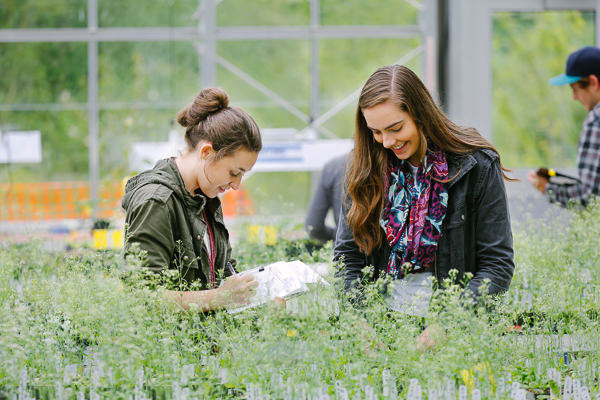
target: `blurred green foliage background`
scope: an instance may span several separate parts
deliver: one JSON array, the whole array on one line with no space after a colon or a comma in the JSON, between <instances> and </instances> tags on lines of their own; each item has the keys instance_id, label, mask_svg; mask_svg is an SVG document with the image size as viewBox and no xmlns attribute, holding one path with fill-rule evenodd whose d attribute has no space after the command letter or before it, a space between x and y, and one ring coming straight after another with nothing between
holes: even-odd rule
<instances>
[{"instance_id":1,"label":"blurred green foliage background","mask_svg":"<svg viewBox=\"0 0 600 400\"><path fill-rule=\"evenodd\" d=\"M509 168L541 165L574 166L577 138L586 110L571 99L570 88L549 87L547 79L562 72L567 53L587 44L593 44L594 20L592 13L563 11L536 13L498 13L494 15L493 52L493 140ZM40 165L14 166L0 165L0 181L88 180L87 83L87 44L78 42L62 43L0 43L0 129L41 130L44 160ZM101 179L119 179L130 174L128 155L132 143L142 141L165 141L177 111L192 100L200 88L200 61L195 42L172 41L168 42L99 42L100 169ZM217 43L218 54L305 112L309 113L310 91L310 42L302 40L270 40L266 41L224 41ZM320 41L320 111L325 112L359 87L377 67L392 63L420 44L420 39L329 39ZM198 0L145 0L144 5L132 0L98 0L98 23L100 27L193 27L198 25ZM87 0L1 0L0 28L83 28L87 26ZM275 25L306 25L310 23L309 0L222 0L217 7L218 26ZM320 18L323 25L397 25L418 23L418 10L407 2L387 0L360 1L321 0ZM245 182L262 214L302 212L310 197L310 173L263 173L252 176ZM234 105L243 107L255 117L261 128L304 128L304 123L225 69L218 67L217 83L228 92ZM350 138L353 132L354 107L353 103L324 124L339 137ZM407 64L420 74L422 61L417 57Z\"/></svg>"},{"instance_id":2,"label":"blurred green foliage background","mask_svg":"<svg viewBox=\"0 0 600 400\"><path fill-rule=\"evenodd\" d=\"M568 11L549 11L534 13L496 13L493 22L493 140L500 151L505 165L512 167L529 167L545 165L556 166L575 166L578 139L581 125L587 112L579 102L573 101L570 86L555 87L548 85L548 79L563 72L568 54L584 46L594 44L594 14L590 12Z\"/></svg>"}]
</instances>

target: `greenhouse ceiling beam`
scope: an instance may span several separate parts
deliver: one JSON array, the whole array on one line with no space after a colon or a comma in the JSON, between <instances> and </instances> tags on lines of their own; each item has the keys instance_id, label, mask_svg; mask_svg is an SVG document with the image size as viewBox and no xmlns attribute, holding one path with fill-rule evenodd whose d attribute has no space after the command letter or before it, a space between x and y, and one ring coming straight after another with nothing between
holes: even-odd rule
<instances>
[{"instance_id":1,"label":"greenhouse ceiling beam","mask_svg":"<svg viewBox=\"0 0 600 400\"><path fill-rule=\"evenodd\" d=\"M337 39L360 38L368 39L379 38L410 38L421 37L422 33L418 25L389 26L324 26L320 25L317 27L251 27L253 26L220 28L217 29L217 38L220 40L263 40L306 39L316 38L321 39Z\"/></svg>"},{"instance_id":2,"label":"greenhouse ceiling beam","mask_svg":"<svg viewBox=\"0 0 600 400\"><path fill-rule=\"evenodd\" d=\"M521 12L532 11L561 10L595 10L598 5L597 0L491 0L489 4L492 11L517 11Z\"/></svg>"},{"instance_id":3,"label":"greenhouse ceiling beam","mask_svg":"<svg viewBox=\"0 0 600 400\"><path fill-rule=\"evenodd\" d=\"M200 36L197 27L162 28L158 27L151 28L97 28L93 30L86 28L13 29L0 29L0 42L6 43L11 42L86 42L90 41L107 42L152 41L174 41L197 40ZM217 28L215 32L215 39L219 41L238 40L281 40L322 39L346 39L359 38L363 39L386 38L412 38L421 37L422 33L417 25L406 25L402 26L330 26L308 27L252 27L254 26Z\"/></svg>"},{"instance_id":4,"label":"greenhouse ceiling beam","mask_svg":"<svg viewBox=\"0 0 600 400\"><path fill-rule=\"evenodd\" d=\"M596 46L600 46L600 0L489 0L490 12L535 12L553 10L567 10L590 11L595 12L595 42Z\"/></svg>"},{"instance_id":5,"label":"greenhouse ceiling beam","mask_svg":"<svg viewBox=\"0 0 600 400\"><path fill-rule=\"evenodd\" d=\"M99 103L99 110L105 111L108 110L120 110L124 109L139 110L163 110L180 109L187 105L187 101L136 101L134 102L107 102ZM79 111L88 109L88 103L14 103L10 104L0 104L0 112L21 111L43 111ZM268 100L258 101L246 101L242 100L235 103L243 108L249 108L269 106L274 102ZM304 105L304 102L298 101L298 104ZM293 103L288 101L289 105Z\"/></svg>"},{"instance_id":6,"label":"greenhouse ceiling beam","mask_svg":"<svg viewBox=\"0 0 600 400\"><path fill-rule=\"evenodd\" d=\"M86 28L20 29L0 29L0 42L86 42L90 41L109 42L147 41L193 40L198 38L198 29L193 27L191 28L98 28L93 31Z\"/></svg>"}]
</instances>

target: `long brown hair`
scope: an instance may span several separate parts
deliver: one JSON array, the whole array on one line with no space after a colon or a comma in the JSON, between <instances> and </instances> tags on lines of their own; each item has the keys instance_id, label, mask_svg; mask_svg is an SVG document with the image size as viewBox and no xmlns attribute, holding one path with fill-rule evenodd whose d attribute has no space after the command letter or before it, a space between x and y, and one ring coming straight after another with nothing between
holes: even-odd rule
<instances>
[{"instance_id":1,"label":"long brown hair","mask_svg":"<svg viewBox=\"0 0 600 400\"><path fill-rule=\"evenodd\" d=\"M432 144L444 151L457 154L466 154L478 149L489 149L498 152L475 128L462 127L449 120L436 104L423 83L413 71L403 65L393 65L380 68L371 75L363 87L358 101L353 156L348 172L346 184L352 203L348 212L347 221L353 232L355 242L362 251L368 254L385 239L379 223L383 205L384 191L383 179L389 153L381 144L375 141L363 115L363 110L370 108L390 100L412 118L421 136L419 154L421 161L424 157L427 147ZM510 180L503 171L509 171L501 165L505 179Z\"/></svg>"},{"instance_id":2,"label":"long brown hair","mask_svg":"<svg viewBox=\"0 0 600 400\"><path fill-rule=\"evenodd\" d=\"M191 105L184 108L177 114L177 120L180 125L186 128L185 139L190 150L194 150L200 141L206 141L212 144L217 160L232 154L241 148L258 153L262 148L262 141L258 125L250 115L242 109L229 106L229 99L227 93L222 88L206 88L201 90Z\"/></svg>"}]
</instances>

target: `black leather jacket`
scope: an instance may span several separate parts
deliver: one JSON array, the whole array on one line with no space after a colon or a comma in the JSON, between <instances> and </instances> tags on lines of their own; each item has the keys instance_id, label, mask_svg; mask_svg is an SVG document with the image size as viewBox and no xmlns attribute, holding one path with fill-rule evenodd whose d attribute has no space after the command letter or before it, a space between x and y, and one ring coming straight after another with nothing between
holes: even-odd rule
<instances>
[{"instance_id":1,"label":"black leather jacket","mask_svg":"<svg viewBox=\"0 0 600 400\"><path fill-rule=\"evenodd\" d=\"M480 286L486 278L490 280L487 293L496 294L508 290L514 271L512 235L506 193L498 157L495 152L485 149L461 156L447 152L447 159L450 178L457 176L448 183L448 203L447 212L443 222L433 273L439 282L449 276L450 269L457 269L459 282L466 271L474 274L467 287L477 298ZM348 227L345 216L349 207L349 198L342 209L334 247L334 261L340 261L344 266L343 275L346 289L355 286L362 278L362 269L369 265L375 267L375 277L386 270L390 251L387 241L368 255L360 251L353 239L352 230Z\"/></svg>"}]
</instances>

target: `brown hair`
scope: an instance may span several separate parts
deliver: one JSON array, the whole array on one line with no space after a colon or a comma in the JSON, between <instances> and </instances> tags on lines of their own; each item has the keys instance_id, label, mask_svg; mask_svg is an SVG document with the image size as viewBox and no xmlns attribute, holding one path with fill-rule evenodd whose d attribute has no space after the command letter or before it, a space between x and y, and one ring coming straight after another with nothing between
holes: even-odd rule
<instances>
[{"instance_id":1,"label":"brown hair","mask_svg":"<svg viewBox=\"0 0 600 400\"><path fill-rule=\"evenodd\" d=\"M457 126L439 108L422 82L415 73L405 66L393 65L380 68L369 77L360 94L356 115L355 142L352 162L349 167L346 185L352 202L347 215L347 223L352 229L355 241L360 249L367 254L382 243L384 236L380 227L379 221L383 206L384 190L383 180L389 151L374 140L372 132L368 127L362 111L390 100L412 118L421 136L420 159L424 158L426 150L432 144L444 151L457 154L466 154L478 149L489 149L499 153L475 128ZM507 171L501 164L503 171ZM504 174L505 179L510 179Z\"/></svg>"},{"instance_id":2,"label":"brown hair","mask_svg":"<svg viewBox=\"0 0 600 400\"><path fill-rule=\"evenodd\" d=\"M177 120L180 125L186 128L185 137L189 149L195 149L198 143L204 141L211 143L216 153L216 160L232 154L241 148L258 153L262 148L262 140L258 126L252 117L242 109L234 107L229 107L229 99L227 93L222 88L206 88L201 90L191 105L184 108L177 114Z\"/></svg>"}]
</instances>

